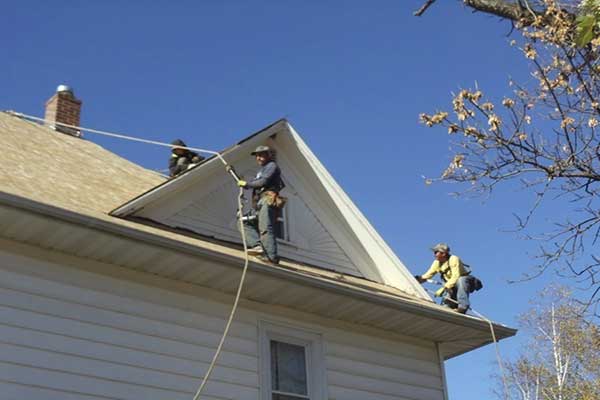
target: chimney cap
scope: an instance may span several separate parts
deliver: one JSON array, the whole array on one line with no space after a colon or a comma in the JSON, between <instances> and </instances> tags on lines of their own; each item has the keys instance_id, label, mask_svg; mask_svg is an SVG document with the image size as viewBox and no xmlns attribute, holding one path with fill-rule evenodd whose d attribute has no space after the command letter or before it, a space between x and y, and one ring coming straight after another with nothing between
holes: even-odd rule
<instances>
[{"instance_id":1,"label":"chimney cap","mask_svg":"<svg viewBox=\"0 0 600 400\"><path fill-rule=\"evenodd\" d=\"M64 92L68 92L72 94L73 94L73 92L72 88L67 85L62 84L58 86L56 90L57 93Z\"/></svg>"}]
</instances>

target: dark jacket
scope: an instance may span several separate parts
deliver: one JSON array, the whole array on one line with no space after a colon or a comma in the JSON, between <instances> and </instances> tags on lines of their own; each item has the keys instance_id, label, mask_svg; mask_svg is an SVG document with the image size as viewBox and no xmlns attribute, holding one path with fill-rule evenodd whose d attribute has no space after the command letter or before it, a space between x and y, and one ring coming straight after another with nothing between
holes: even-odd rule
<instances>
[{"instance_id":1,"label":"dark jacket","mask_svg":"<svg viewBox=\"0 0 600 400\"><path fill-rule=\"evenodd\" d=\"M269 160L258 172L255 178L247 183L247 187L253 189L254 193L260 194L266 191L272 191L277 193L285 187L281 177L281 171L275 161Z\"/></svg>"},{"instance_id":2,"label":"dark jacket","mask_svg":"<svg viewBox=\"0 0 600 400\"><path fill-rule=\"evenodd\" d=\"M192 151L186 151L183 155L178 155L172 152L169 162L169 168L170 176L173 177L183 172L187 169L190 164L196 164L202 161L205 158Z\"/></svg>"}]
</instances>

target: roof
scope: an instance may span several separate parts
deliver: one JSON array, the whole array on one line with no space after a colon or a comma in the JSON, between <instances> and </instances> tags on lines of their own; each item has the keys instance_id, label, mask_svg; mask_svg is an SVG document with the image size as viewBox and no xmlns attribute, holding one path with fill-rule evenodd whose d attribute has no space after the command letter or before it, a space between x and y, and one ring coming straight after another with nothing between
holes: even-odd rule
<instances>
[{"instance_id":1,"label":"roof","mask_svg":"<svg viewBox=\"0 0 600 400\"><path fill-rule=\"evenodd\" d=\"M193 243L198 246L243 258L243 253L238 247L194 237L185 232L156 228L140 222L130 221L110 215L111 210L117 209L166 185L181 181L177 179L170 180L155 172L148 170L113 153L90 141L59 132L47 127L0 111L0 145L5 150L0 170L0 191L34 201L113 223L159 234L164 237ZM380 285L375 282L346 275L343 279L356 285L407 297L412 297L401 290L388 285ZM303 270L309 274L338 279L341 274L300 264L283 262L292 269Z\"/></svg>"},{"instance_id":2,"label":"roof","mask_svg":"<svg viewBox=\"0 0 600 400\"><path fill-rule=\"evenodd\" d=\"M318 266L349 275L354 275L400 289L410 295L426 300L431 299L408 269L395 254L326 169L287 120L282 119L253 134L222 152L222 156L241 173L254 162L248 155L257 145L266 145L275 150L287 186L282 193L288 198L287 210L294 206L296 220L290 222L292 226L304 225L305 229L298 241L290 243L282 242L280 246L280 254L296 262ZM142 217L172 227L182 226L195 232L225 240L240 242L240 238L231 209L237 208L233 203L237 190L217 157L212 157L181 175L154 188L114 210L111 214L126 217ZM306 237L316 238L306 246ZM326 247L327 251L316 252L315 248ZM298 207L303 207L303 213L298 213ZM317 230L307 230L315 226L319 226ZM310 223L306 223L307 218L314 218ZM325 259L317 260L318 255Z\"/></svg>"},{"instance_id":3,"label":"roof","mask_svg":"<svg viewBox=\"0 0 600 400\"><path fill-rule=\"evenodd\" d=\"M34 200L81 213L101 213L106 214L115 207L145 191L165 181L164 177L129 161L89 141L65 134L26 120L16 118L4 112L0 112L0 145L2 149L2 161L0 172L0 190Z\"/></svg>"},{"instance_id":4,"label":"roof","mask_svg":"<svg viewBox=\"0 0 600 400\"><path fill-rule=\"evenodd\" d=\"M164 178L124 159L86 140L69 136L0 112L0 143L5 150L0 166L0 212L2 219L0 237L53 249L70 254L217 289L227 293L234 293L244 257L239 247L212 242L175 231L147 225L109 215L110 210L165 182ZM446 357L457 355L490 342L488 323L471 316L458 315L427 300L420 299L394 287L299 264L287 262L275 267L252 260L244 297L269 304L282 304L329 317L435 341L448 338L448 344L443 352ZM288 286L281 291L285 297L267 296L261 288L268 284L272 288ZM495 324L497 337L502 338L514 336L515 330ZM449 336L440 336L439 327ZM298 291L298 284L308 289ZM320 301L306 302L307 297ZM312 290L312 297L305 296Z\"/></svg>"}]
</instances>

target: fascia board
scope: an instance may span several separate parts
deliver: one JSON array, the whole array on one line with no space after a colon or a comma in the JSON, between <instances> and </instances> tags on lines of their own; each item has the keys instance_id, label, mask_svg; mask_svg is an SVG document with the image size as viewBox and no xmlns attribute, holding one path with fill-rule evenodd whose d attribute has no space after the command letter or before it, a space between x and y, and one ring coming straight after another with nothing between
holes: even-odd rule
<instances>
[{"instance_id":1,"label":"fascia board","mask_svg":"<svg viewBox=\"0 0 600 400\"><path fill-rule=\"evenodd\" d=\"M381 237L335 180L289 123L287 123L288 129L300 152L314 171L323 186L330 195L332 200L341 212L358 239L377 267L376 274L382 277L384 283L397 287L399 281L408 282L417 294L423 299L432 300L424 289L414 278L405 266ZM382 266L390 266L385 268Z\"/></svg>"}]
</instances>

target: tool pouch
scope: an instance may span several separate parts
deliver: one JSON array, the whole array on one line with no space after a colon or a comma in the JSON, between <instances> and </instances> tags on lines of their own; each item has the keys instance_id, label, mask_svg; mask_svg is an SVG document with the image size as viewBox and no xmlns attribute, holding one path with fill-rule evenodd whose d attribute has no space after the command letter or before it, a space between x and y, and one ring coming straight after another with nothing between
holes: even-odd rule
<instances>
[{"instance_id":1,"label":"tool pouch","mask_svg":"<svg viewBox=\"0 0 600 400\"><path fill-rule=\"evenodd\" d=\"M470 290L468 291L471 293L475 291L477 291L483 288L483 285L480 279L476 278L475 276L469 275L468 278L470 280L469 285Z\"/></svg>"},{"instance_id":2,"label":"tool pouch","mask_svg":"<svg viewBox=\"0 0 600 400\"><path fill-rule=\"evenodd\" d=\"M265 191L262 195L265 199L265 203L269 206L281 209L286 205L287 199L286 197L278 196L280 195L276 192L272 191Z\"/></svg>"}]
</instances>

